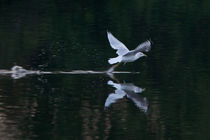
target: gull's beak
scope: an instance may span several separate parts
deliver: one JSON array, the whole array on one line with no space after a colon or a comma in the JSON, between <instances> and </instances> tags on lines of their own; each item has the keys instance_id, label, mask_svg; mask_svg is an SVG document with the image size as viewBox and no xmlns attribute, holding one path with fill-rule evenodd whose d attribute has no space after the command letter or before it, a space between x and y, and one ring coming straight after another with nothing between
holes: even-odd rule
<instances>
[{"instance_id":1,"label":"gull's beak","mask_svg":"<svg viewBox=\"0 0 210 140\"><path fill-rule=\"evenodd\" d=\"M148 57L146 56L148 55L144 54L145 57Z\"/></svg>"}]
</instances>

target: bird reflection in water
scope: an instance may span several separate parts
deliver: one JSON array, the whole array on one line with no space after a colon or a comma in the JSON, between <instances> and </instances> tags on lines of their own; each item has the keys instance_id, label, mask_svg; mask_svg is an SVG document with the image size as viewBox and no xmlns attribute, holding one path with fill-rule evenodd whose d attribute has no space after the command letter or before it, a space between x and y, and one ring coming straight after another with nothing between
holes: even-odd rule
<instances>
[{"instance_id":1,"label":"bird reflection in water","mask_svg":"<svg viewBox=\"0 0 210 140\"><path fill-rule=\"evenodd\" d=\"M148 109L148 105L149 105L146 97L143 97L138 94L141 93L146 89L133 85L135 84L129 83L116 83L110 80L110 81L107 82L107 84L117 89L115 91L114 93L110 93L106 100L105 104L105 108L107 108L111 106L112 104L117 102L117 101L126 97L132 101L140 110L146 113Z\"/></svg>"}]
</instances>

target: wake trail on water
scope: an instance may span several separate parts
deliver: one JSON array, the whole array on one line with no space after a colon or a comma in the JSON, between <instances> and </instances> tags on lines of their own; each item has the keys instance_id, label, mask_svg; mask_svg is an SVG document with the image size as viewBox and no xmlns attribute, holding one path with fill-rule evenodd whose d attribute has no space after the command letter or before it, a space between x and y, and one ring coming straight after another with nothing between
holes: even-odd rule
<instances>
[{"instance_id":1,"label":"wake trail on water","mask_svg":"<svg viewBox=\"0 0 210 140\"><path fill-rule=\"evenodd\" d=\"M20 66L14 66L10 69L12 70L3 70L5 69L0 70L0 75L12 75L10 76L14 79L19 79L28 75L36 75L53 74L70 74L68 75L73 74L105 74L109 75L116 74L137 74L141 72L137 72L121 71L107 71L109 70L105 71L101 71L85 70L80 70L64 71L47 71L31 70L27 70Z\"/></svg>"}]
</instances>

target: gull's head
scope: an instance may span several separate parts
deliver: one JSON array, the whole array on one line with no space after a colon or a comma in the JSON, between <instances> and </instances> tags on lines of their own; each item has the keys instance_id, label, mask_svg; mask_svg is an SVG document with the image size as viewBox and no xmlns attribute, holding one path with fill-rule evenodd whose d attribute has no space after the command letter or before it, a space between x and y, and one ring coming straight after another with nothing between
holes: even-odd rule
<instances>
[{"instance_id":1,"label":"gull's head","mask_svg":"<svg viewBox=\"0 0 210 140\"><path fill-rule=\"evenodd\" d=\"M144 91L144 89L137 87L135 87L134 90L135 93L140 93Z\"/></svg>"},{"instance_id":2,"label":"gull's head","mask_svg":"<svg viewBox=\"0 0 210 140\"><path fill-rule=\"evenodd\" d=\"M147 55L141 52L138 52L135 56L138 58L145 56L146 58Z\"/></svg>"}]
</instances>

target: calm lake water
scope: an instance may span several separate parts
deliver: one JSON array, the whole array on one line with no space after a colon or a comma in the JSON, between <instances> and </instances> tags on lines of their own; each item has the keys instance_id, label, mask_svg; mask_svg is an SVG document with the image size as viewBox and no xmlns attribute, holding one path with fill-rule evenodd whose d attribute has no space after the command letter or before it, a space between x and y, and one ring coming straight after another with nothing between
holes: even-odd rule
<instances>
[{"instance_id":1,"label":"calm lake water","mask_svg":"<svg viewBox=\"0 0 210 140\"><path fill-rule=\"evenodd\" d=\"M35 74L16 79L12 78L11 75L0 75L0 139L5 140L58 140L81 139L87 140L96 139L108 139L179 140L199 140L210 140L210 43L209 39L210 33L210 1L204 0L199 1L193 0L164 1L148 0L119 1L104 0L96 1L92 0L86 1L79 0L75 1L69 0L29 0L0 0L0 69L10 69L15 65L19 65L29 70L52 71L92 70L97 71L107 70L110 66L107 62L108 58L116 56L115 52L110 46L105 31L110 31L130 49L134 49L138 44L148 39L153 40L152 50L147 53L148 57L142 58L137 61L120 66L117 70L122 71L141 72L137 74L115 74L114 80L105 74Z\"/></svg>"}]
</instances>

